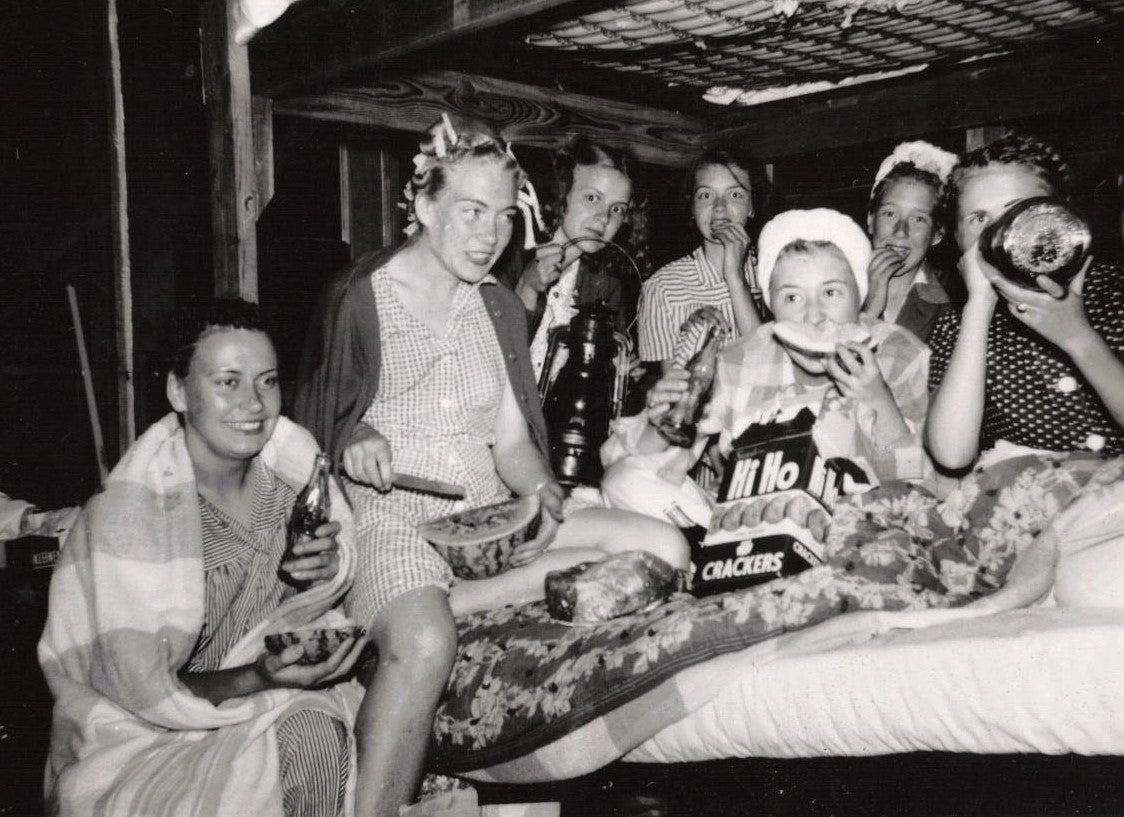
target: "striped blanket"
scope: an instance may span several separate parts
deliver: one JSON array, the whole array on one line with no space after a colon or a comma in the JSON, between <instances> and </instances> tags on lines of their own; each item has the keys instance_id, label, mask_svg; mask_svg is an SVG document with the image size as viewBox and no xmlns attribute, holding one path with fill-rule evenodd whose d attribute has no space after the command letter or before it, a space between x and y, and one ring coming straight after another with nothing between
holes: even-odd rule
<instances>
[{"instance_id":1,"label":"striped blanket","mask_svg":"<svg viewBox=\"0 0 1124 817\"><path fill-rule=\"evenodd\" d=\"M195 648L205 615L201 528L193 469L176 415L168 415L144 433L122 458L101 490L86 506L65 545L51 582L48 621L39 645L39 660L56 701L45 781L48 814L181 816L230 814L245 817L282 814L274 724L297 708L316 708L350 723L350 714L339 691L272 690L214 705L189 693L176 676ZM225 655L223 669L246 664L259 656L265 635L313 622L332 608L350 586L354 565L353 525L342 496L335 496L332 516L341 523L340 570L334 580L291 597ZM281 479L299 489L311 474L317 447L309 432L281 417L260 459Z\"/></svg>"}]
</instances>

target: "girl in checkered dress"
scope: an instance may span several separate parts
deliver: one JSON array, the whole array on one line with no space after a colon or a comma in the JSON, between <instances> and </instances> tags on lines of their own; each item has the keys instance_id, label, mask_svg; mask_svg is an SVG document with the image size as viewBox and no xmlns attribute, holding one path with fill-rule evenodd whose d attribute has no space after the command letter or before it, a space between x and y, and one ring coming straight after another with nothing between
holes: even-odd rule
<instances>
[{"instance_id":1,"label":"girl in checkered dress","mask_svg":"<svg viewBox=\"0 0 1124 817\"><path fill-rule=\"evenodd\" d=\"M330 453L339 454L355 506L360 554L348 612L367 626L380 655L357 717L358 760L357 815L392 817L412 798L422 771L435 709L451 669L456 645L455 615L543 598L545 573L641 546L681 570L687 567L686 544L675 528L634 514L600 508L575 511L562 521L563 488L554 480L544 453L545 431L531 373L522 307L512 292L498 285L488 272L510 239L524 175L510 152L500 141L475 133L458 134L446 118L423 146L406 193L411 224L405 244L345 271L334 314L323 315L330 327L316 365L305 368L298 410ZM538 537L517 549L511 570L486 579L454 581L450 568L416 531L418 522L512 496L538 494L543 510ZM395 471L464 485L467 498L458 502L392 487ZM321 376L342 360L353 361L366 382L356 389L346 375ZM357 421L344 428L332 422L350 413Z\"/></svg>"}]
</instances>

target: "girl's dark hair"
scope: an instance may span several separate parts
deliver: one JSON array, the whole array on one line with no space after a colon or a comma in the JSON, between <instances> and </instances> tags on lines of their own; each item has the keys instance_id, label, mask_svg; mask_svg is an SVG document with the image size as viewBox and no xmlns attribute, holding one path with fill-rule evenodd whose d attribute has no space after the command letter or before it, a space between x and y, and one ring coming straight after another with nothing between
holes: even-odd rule
<instances>
[{"instance_id":1,"label":"girl's dark hair","mask_svg":"<svg viewBox=\"0 0 1124 817\"><path fill-rule=\"evenodd\" d=\"M576 136L552 155L552 183L551 196L543 201L543 215L548 234L552 235L556 232L564 217L568 197L573 187L575 167L580 166L607 166L619 171L633 182L632 204L621 230L614 240L633 258L643 277L649 272L648 246L649 227L646 200L637 190L634 173L635 158L627 151L596 144L582 136ZM589 261L600 271L630 279L636 276L631 264L614 248L606 247Z\"/></svg>"},{"instance_id":2,"label":"girl's dark hair","mask_svg":"<svg viewBox=\"0 0 1124 817\"><path fill-rule=\"evenodd\" d=\"M169 372L181 379L186 377L198 344L203 338L217 331L235 329L244 329L268 334L262 325L260 311L257 305L238 298L225 298L191 305L181 309L175 313L169 325L170 329L166 367Z\"/></svg>"},{"instance_id":3,"label":"girl's dark hair","mask_svg":"<svg viewBox=\"0 0 1124 817\"><path fill-rule=\"evenodd\" d=\"M707 149L697 157L684 178L682 193L683 198L690 202L693 197L698 173L703 167L711 165L721 165L730 168L735 167L740 169L748 176L751 207L750 222L759 220L767 207L772 193L772 186L761 162L745 151L723 146L714 146Z\"/></svg>"},{"instance_id":4,"label":"girl's dark hair","mask_svg":"<svg viewBox=\"0 0 1124 817\"><path fill-rule=\"evenodd\" d=\"M944 223L944 218L942 190L942 183L940 179L935 173L918 167L912 161L904 161L894 165L891 169L872 189L868 205L868 215L876 212L881 205L883 196L889 184L895 181L903 179L910 179L930 186L936 195L932 215L934 224L939 225Z\"/></svg>"},{"instance_id":5,"label":"girl's dark hair","mask_svg":"<svg viewBox=\"0 0 1124 817\"><path fill-rule=\"evenodd\" d=\"M993 164L1021 165L1048 184L1056 195L1068 197L1072 183L1068 165L1058 150L1048 143L1036 137L1011 133L987 145L962 155L952 172L945 187L943 202L944 213L954 229L958 215L958 200L964 181L974 171Z\"/></svg>"}]
</instances>

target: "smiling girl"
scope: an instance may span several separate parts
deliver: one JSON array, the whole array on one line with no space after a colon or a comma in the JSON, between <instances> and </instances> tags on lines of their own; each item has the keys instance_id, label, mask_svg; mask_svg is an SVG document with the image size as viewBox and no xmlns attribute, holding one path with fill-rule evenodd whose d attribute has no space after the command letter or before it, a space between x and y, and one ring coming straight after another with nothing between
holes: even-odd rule
<instances>
[{"instance_id":1,"label":"smiling girl","mask_svg":"<svg viewBox=\"0 0 1124 817\"><path fill-rule=\"evenodd\" d=\"M318 450L310 434L282 417L276 353L251 304L225 300L186 316L175 343L166 388L173 412L145 432L128 451L80 516L53 576L48 620L39 652L44 671L57 700L47 781L52 813L124 815L202 812L327 817L345 814L350 766L350 713L326 687L352 670L362 645L350 636L327 658L305 666L300 644L273 655L264 648L263 634L294 629L332 607L350 585L353 548L349 513L343 501L333 502L333 520L290 549L286 521Z\"/></svg>"},{"instance_id":2,"label":"smiling girl","mask_svg":"<svg viewBox=\"0 0 1124 817\"><path fill-rule=\"evenodd\" d=\"M637 264L643 264L647 225L642 211L635 208L631 157L627 152L592 143L580 136L554 156L555 201L544 208L551 239L537 247L534 257L528 261L515 281L507 281L526 308L531 346L531 357L536 378L542 369L551 330L568 324L578 308L602 304L613 313L617 330L624 332L628 328L632 306L623 289L620 275L636 275L627 259L607 242L619 242Z\"/></svg>"}]
</instances>

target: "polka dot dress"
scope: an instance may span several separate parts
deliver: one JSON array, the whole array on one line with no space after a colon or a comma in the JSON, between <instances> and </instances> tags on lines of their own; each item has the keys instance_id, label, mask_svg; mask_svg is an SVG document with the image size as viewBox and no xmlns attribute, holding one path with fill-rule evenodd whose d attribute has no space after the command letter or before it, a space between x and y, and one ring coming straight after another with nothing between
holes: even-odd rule
<instances>
[{"instance_id":1,"label":"polka dot dress","mask_svg":"<svg viewBox=\"0 0 1124 817\"><path fill-rule=\"evenodd\" d=\"M1067 355L1010 315L1001 301L989 328L984 412L981 433L981 449L988 449L1001 439L1017 444L1053 451L1092 451L1112 455L1124 455L1124 433ZM1089 270L1084 286L1085 308L1090 323L1120 359L1124 359L1124 270L1105 264L1096 264ZM930 341L931 350L930 389L939 385L948 366L960 327L960 312L950 309L939 318Z\"/></svg>"}]
</instances>

